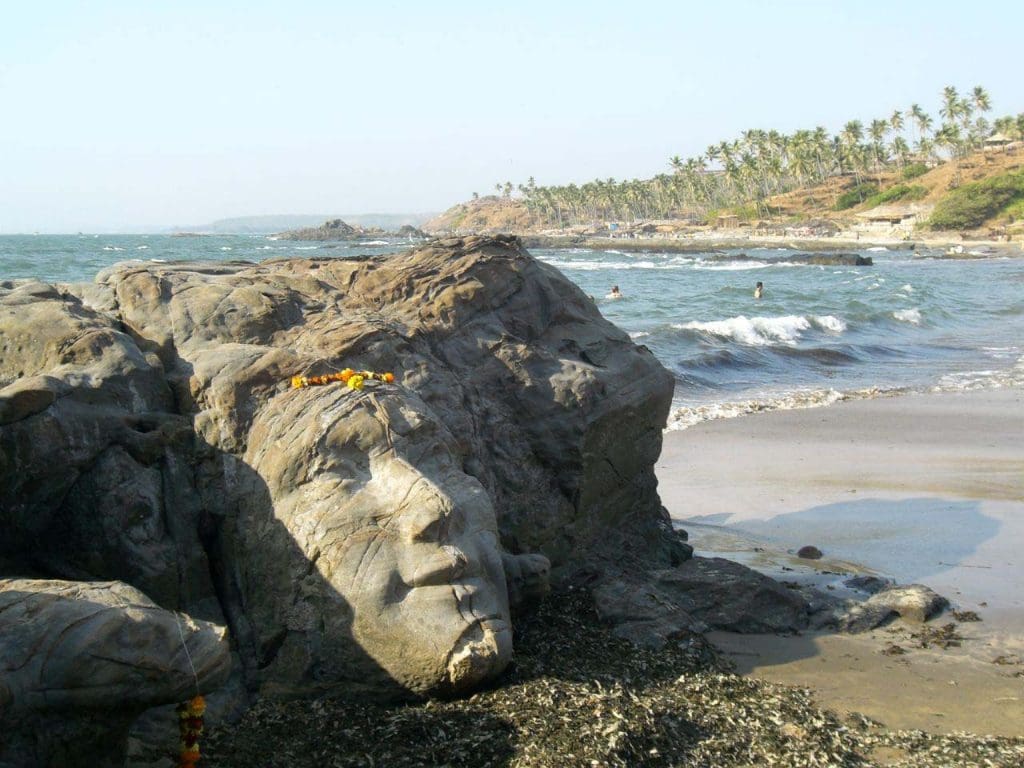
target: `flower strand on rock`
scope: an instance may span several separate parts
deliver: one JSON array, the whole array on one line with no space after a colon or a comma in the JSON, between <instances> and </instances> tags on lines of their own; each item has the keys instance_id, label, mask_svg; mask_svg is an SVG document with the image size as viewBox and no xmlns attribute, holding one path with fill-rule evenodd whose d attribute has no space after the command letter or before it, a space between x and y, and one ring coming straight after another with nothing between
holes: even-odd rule
<instances>
[{"instance_id":1,"label":"flower strand on rock","mask_svg":"<svg viewBox=\"0 0 1024 768\"><path fill-rule=\"evenodd\" d=\"M334 382L345 383L350 389L357 390L362 389L366 381L378 381L389 384L395 381L394 373L388 372L380 373L366 370L358 372L348 368L339 372L318 376L291 376L291 387L297 389L312 386L325 385Z\"/></svg>"},{"instance_id":2,"label":"flower strand on rock","mask_svg":"<svg viewBox=\"0 0 1024 768\"><path fill-rule=\"evenodd\" d=\"M205 699L200 695L198 695L186 703L179 704L176 709L179 719L180 748L178 768L195 768L200 757L199 738L203 731L203 717L206 707Z\"/></svg>"}]
</instances>

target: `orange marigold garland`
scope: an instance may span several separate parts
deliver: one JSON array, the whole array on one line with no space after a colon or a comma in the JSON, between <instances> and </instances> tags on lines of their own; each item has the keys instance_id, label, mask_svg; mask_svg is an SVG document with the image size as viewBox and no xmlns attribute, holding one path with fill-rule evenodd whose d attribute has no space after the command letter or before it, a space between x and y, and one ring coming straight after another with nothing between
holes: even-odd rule
<instances>
[{"instance_id":1,"label":"orange marigold garland","mask_svg":"<svg viewBox=\"0 0 1024 768\"><path fill-rule=\"evenodd\" d=\"M390 384L395 382L395 375L390 372L380 373L366 370L358 372L348 368L339 372L318 376L291 376L291 386L296 389L312 386L326 385L333 382L345 383L350 389L361 390L366 381L378 381Z\"/></svg>"},{"instance_id":2,"label":"orange marigold garland","mask_svg":"<svg viewBox=\"0 0 1024 768\"><path fill-rule=\"evenodd\" d=\"M203 717L206 707L205 699L200 695L198 695L186 703L179 704L176 709L179 718L180 750L178 768L194 768L200 759L199 738L203 731Z\"/></svg>"}]
</instances>

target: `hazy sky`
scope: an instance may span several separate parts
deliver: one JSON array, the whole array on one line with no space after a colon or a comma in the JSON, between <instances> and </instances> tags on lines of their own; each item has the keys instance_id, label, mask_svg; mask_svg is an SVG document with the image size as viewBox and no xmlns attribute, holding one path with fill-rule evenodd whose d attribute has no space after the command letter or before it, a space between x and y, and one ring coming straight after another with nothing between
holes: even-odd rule
<instances>
[{"instance_id":1,"label":"hazy sky","mask_svg":"<svg viewBox=\"0 0 1024 768\"><path fill-rule=\"evenodd\" d=\"M668 156L694 154L749 127L786 131L820 124L833 131L848 119L883 117L916 101L934 115L943 85L987 87L997 115L1024 111L1020 56L1024 40L1024 2L826 2L598 2L358 2L139 2L47 2L5 2L0 35L0 232L114 230L128 227L200 224L222 217L267 213L415 212L440 210L502 180L560 183L610 177L643 177L667 170Z\"/></svg>"}]
</instances>

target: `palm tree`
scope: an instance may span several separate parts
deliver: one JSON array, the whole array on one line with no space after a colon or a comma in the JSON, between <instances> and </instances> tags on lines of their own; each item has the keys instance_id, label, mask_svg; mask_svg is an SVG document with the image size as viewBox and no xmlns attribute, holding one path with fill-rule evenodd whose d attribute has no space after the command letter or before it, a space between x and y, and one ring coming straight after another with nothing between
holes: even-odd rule
<instances>
[{"instance_id":1,"label":"palm tree","mask_svg":"<svg viewBox=\"0 0 1024 768\"><path fill-rule=\"evenodd\" d=\"M910 150L909 146L906 141L902 136L896 136L891 143L892 152L897 162L898 171L902 174L903 168L906 158L909 154Z\"/></svg>"},{"instance_id":2,"label":"palm tree","mask_svg":"<svg viewBox=\"0 0 1024 768\"><path fill-rule=\"evenodd\" d=\"M910 113L913 119L917 134L915 138L915 144L924 138L931 127L932 123L932 118L916 103L911 106Z\"/></svg>"},{"instance_id":3,"label":"palm tree","mask_svg":"<svg viewBox=\"0 0 1024 768\"><path fill-rule=\"evenodd\" d=\"M972 92L971 98L974 106L979 112L987 112L991 110L991 104L989 95L982 86L975 86Z\"/></svg>"},{"instance_id":4,"label":"palm tree","mask_svg":"<svg viewBox=\"0 0 1024 768\"><path fill-rule=\"evenodd\" d=\"M872 120L869 130L869 134L872 140L871 149L874 159L875 172L876 180L880 180L880 157L883 147L882 143L890 124L885 120Z\"/></svg>"},{"instance_id":5,"label":"palm tree","mask_svg":"<svg viewBox=\"0 0 1024 768\"><path fill-rule=\"evenodd\" d=\"M940 109L940 115L944 118L946 122L953 122L959 114L961 102L957 91L954 86L946 86L943 91L943 105Z\"/></svg>"}]
</instances>

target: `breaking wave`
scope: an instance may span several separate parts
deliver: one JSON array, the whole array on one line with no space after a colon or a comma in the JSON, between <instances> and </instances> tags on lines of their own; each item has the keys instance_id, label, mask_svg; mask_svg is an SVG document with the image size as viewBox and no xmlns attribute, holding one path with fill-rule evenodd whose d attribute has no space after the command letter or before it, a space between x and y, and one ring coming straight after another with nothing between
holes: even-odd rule
<instances>
[{"instance_id":1,"label":"breaking wave","mask_svg":"<svg viewBox=\"0 0 1024 768\"><path fill-rule=\"evenodd\" d=\"M922 319L922 315L919 309L915 308L899 310L893 312L893 317L897 320L915 325L920 325Z\"/></svg>"},{"instance_id":2,"label":"breaking wave","mask_svg":"<svg viewBox=\"0 0 1024 768\"><path fill-rule=\"evenodd\" d=\"M742 315L724 320L704 322L694 321L683 324L673 324L674 328L681 330L690 330L752 346L765 346L777 344L794 345L802 336L804 332L813 329L838 335L847 329L846 321L831 315L817 316L806 316L794 315L774 317L747 317Z\"/></svg>"}]
</instances>

